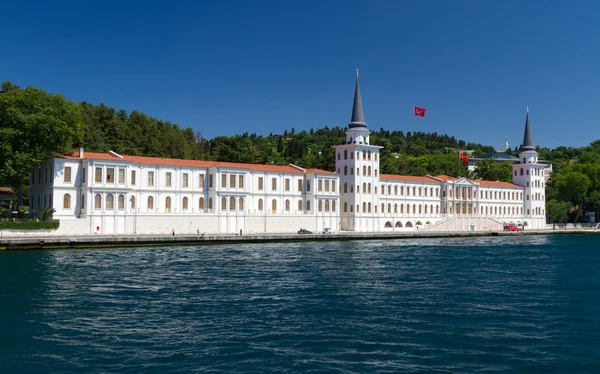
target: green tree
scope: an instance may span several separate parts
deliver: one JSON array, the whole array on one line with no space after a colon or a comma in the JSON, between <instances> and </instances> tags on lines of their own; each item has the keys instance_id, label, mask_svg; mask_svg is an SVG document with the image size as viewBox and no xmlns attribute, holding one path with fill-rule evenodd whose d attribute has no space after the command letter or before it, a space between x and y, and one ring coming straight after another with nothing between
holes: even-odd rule
<instances>
[{"instance_id":1,"label":"green tree","mask_svg":"<svg viewBox=\"0 0 600 374\"><path fill-rule=\"evenodd\" d=\"M3 90L0 94L0 178L9 181L18 187L17 205L22 205L23 197L22 186L29 175L32 167L38 165L45 159L54 155L71 151L74 144L79 143L83 135L81 117L79 107L74 103L65 99L62 95L50 94L33 87L28 87L22 90L17 88L9 82L2 84Z\"/></svg>"},{"instance_id":2,"label":"green tree","mask_svg":"<svg viewBox=\"0 0 600 374\"><path fill-rule=\"evenodd\" d=\"M44 222L49 220L56 211L54 208L43 208L38 212L40 221Z\"/></svg>"},{"instance_id":3,"label":"green tree","mask_svg":"<svg viewBox=\"0 0 600 374\"><path fill-rule=\"evenodd\" d=\"M568 170L555 176L554 180L557 190L559 199L563 201L568 201L579 208L576 216L574 222L578 222L581 213L584 208L584 203L587 197L587 193L591 183L590 178L586 175L580 172Z\"/></svg>"},{"instance_id":4,"label":"green tree","mask_svg":"<svg viewBox=\"0 0 600 374\"><path fill-rule=\"evenodd\" d=\"M491 159L487 159L477 163L475 170L471 173L471 177L474 179L488 180L493 181L501 181L510 182L512 179L512 168L510 164L506 163L498 163Z\"/></svg>"},{"instance_id":5,"label":"green tree","mask_svg":"<svg viewBox=\"0 0 600 374\"><path fill-rule=\"evenodd\" d=\"M558 222L564 222L568 215L572 207L571 203L564 201L560 201L552 199L546 202L546 212L551 221L554 225Z\"/></svg>"}]
</instances>

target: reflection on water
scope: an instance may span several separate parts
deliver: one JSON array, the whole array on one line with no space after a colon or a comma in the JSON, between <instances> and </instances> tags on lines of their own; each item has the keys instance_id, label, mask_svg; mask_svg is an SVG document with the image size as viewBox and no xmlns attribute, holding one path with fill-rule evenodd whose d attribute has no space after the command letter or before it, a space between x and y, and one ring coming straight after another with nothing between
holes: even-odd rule
<instances>
[{"instance_id":1,"label":"reflection on water","mask_svg":"<svg viewBox=\"0 0 600 374\"><path fill-rule=\"evenodd\" d=\"M596 270L600 258L595 237L510 236L506 237L448 238L210 246L190 247L97 249L70 251L7 252L0 254L0 281L9 287L2 288L2 330L9 332L0 339L0 361L10 372L33 371L74 372L254 372L277 371L287 372L324 371L353 372L473 372L488 371L600 372L600 358L594 347L599 339L600 280Z\"/></svg>"}]
</instances>

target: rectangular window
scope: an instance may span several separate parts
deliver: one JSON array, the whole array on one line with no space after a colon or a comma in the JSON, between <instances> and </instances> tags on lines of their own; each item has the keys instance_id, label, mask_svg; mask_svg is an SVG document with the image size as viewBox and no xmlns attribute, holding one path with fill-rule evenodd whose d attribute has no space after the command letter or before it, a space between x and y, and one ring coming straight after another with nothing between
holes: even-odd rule
<instances>
[{"instance_id":1,"label":"rectangular window","mask_svg":"<svg viewBox=\"0 0 600 374\"><path fill-rule=\"evenodd\" d=\"M114 168L107 168L106 184L107 183L115 183L115 173Z\"/></svg>"},{"instance_id":2,"label":"rectangular window","mask_svg":"<svg viewBox=\"0 0 600 374\"><path fill-rule=\"evenodd\" d=\"M230 174L230 188L236 188L236 175L232 174L231 176Z\"/></svg>"},{"instance_id":3,"label":"rectangular window","mask_svg":"<svg viewBox=\"0 0 600 374\"><path fill-rule=\"evenodd\" d=\"M239 186L237 186L241 189L245 188L244 187L244 177L243 175L239 175Z\"/></svg>"},{"instance_id":4,"label":"rectangular window","mask_svg":"<svg viewBox=\"0 0 600 374\"><path fill-rule=\"evenodd\" d=\"M65 167L64 172L64 182L66 183L70 183L71 181L71 167Z\"/></svg>"},{"instance_id":5,"label":"rectangular window","mask_svg":"<svg viewBox=\"0 0 600 374\"><path fill-rule=\"evenodd\" d=\"M258 180L258 190L263 190L263 177L259 177Z\"/></svg>"},{"instance_id":6,"label":"rectangular window","mask_svg":"<svg viewBox=\"0 0 600 374\"><path fill-rule=\"evenodd\" d=\"M334 181L336 180L332 181L332 192L335 193L336 191L336 181ZM375 186L375 194L377 193L376 188Z\"/></svg>"},{"instance_id":7,"label":"rectangular window","mask_svg":"<svg viewBox=\"0 0 600 374\"><path fill-rule=\"evenodd\" d=\"M86 169L88 168L84 167L82 169L82 183L86 183Z\"/></svg>"},{"instance_id":8,"label":"rectangular window","mask_svg":"<svg viewBox=\"0 0 600 374\"><path fill-rule=\"evenodd\" d=\"M330 185L329 180L325 180L325 192L329 192L329 187Z\"/></svg>"},{"instance_id":9,"label":"rectangular window","mask_svg":"<svg viewBox=\"0 0 600 374\"><path fill-rule=\"evenodd\" d=\"M311 191L311 187L310 180L307 180L306 185L306 191L309 192Z\"/></svg>"},{"instance_id":10,"label":"rectangular window","mask_svg":"<svg viewBox=\"0 0 600 374\"><path fill-rule=\"evenodd\" d=\"M166 175L165 181L165 185L166 187L170 187L172 184L171 176L172 176L171 172L167 172Z\"/></svg>"},{"instance_id":11,"label":"rectangular window","mask_svg":"<svg viewBox=\"0 0 600 374\"><path fill-rule=\"evenodd\" d=\"M322 192L323 189L321 188L323 187L322 184L322 180L318 180L318 192Z\"/></svg>"},{"instance_id":12,"label":"rectangular window","mask_svg":"<svg viewBox=\"0 0 600 374\"><path fill-rule=\"evenodd\" d=\"M188 187L188 182L189 184L188 177L188 173L183 173L183 187Z\"/></svg>"},{"instance_id":13,"label":"rectangular window","mask_svg":"<svg viewBox=\"0 0 600 374\"><path fill-rule=\"evenodd\" d=\"M148 174L148 186L154 186L154 173L153 171L149 171Z\"/></svg>"},{"instance_id":14,"label":"rectangular window","mask_svg":"<svg viewBox=\"0 0 600 374\"><path fill-rule=\"evenodd\" d=\"M276 190L277 188L277 180L276 178L272 178L272 190Z\"/></svg>"},{"instance_id":15,"label":"rectangular window","mask_svg":"<svg viewBox=\"0 0 600 374\"><path fill-rule=\"evenodd\" d=\"M226 174L222 174L221 177L221 186L222 188L226 188L227 184L227 176Z\"/></svg>"},{"instance_id":16,"label":"rectangular window","mask_svg":"<svg viewBox=\"0 0 600 374\"><path fill-rule=\"evenodd\" d=\"M135 185L136 183L136 172L137 171L133 170L131 172L131 185Z\"/></svg>"},{"instance_id":17,"label":"rectangular window","mask_svg":"<svg viewBox=\"0 0 600 374\"><path fill-rule=\"evenodd\" d=\"M211 173L209 176L209 188L212 188L213 186L213 176ZM213 209L211 208L209 207L209 209Z\"/></svg>"},{"instance_id":18,"label":"rectangular window","mask_svg":"<svg viewBox=\"0 0 600 374\"><path fill-rule=\"evenodd\" d=\"M102 168L97 167L95 170L95 182L101 183L102 181Z\"/></svg>"},{"instance_id":19,"label":"rectangular window","mask_svg":"<svg viewBox=\"0 0 600 374\"><path fill-rule=\"evenodd\" d=\"M125 182L125 169L119 169L118 172L118 183L120 184L124 184Z\"/></svg>"},{"instance_id":20,"label":"rectangular window","mask_svg":"<svg viewBox=\"0 0 600 374\"><path fill-rule=\"evenodd\" d=\"M302 180L300 180L302 179L298 180L298 191L300 191L301 193L302 189Z\"/></svg>"},{"instance_id":21,"label":"rectangular window","mask_svg":"<svg viewBox=\"0 0 600 374\"><path fill-rule=\"evenodd\" d=\"M204 188L205 182L205 176L204 174L200 174L199 177L199 186L200 188Z\"/></svg>"},{"instance_id":22,"label":"rectangular window","mask_svg":"<svg viewBox=\"0 0 600 374\"><path fill-rule=\"evenodd\" d=\"M285 180L285 191L290 191L290 180L291 179L287 178Z\"/></svg>"}]
</instances>

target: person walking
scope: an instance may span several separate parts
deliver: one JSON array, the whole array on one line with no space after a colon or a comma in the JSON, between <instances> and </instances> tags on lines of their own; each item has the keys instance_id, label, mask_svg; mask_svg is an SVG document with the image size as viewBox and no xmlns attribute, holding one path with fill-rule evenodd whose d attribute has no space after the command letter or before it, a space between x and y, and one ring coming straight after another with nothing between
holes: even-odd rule
<instances>
[{"instance_id":1,"label":"person walking","mask_svg":"<svg viewBox=\"0 0 600 374\"><path fill-rule=\"evenodd\" d=\"M242 232L243 233L241 228L240 231L240 236L242 236Z\"/></svg>"},{"instance_id":2,"label":"person walking","mask_svg":"<svg viewBox=\"0 0 600 374\"><path fill-rule=\"evenodd\" d=\"M172 231L172 235L174 238L175 234L175 230L173 227Z\"/></svg>"}]
</instances>

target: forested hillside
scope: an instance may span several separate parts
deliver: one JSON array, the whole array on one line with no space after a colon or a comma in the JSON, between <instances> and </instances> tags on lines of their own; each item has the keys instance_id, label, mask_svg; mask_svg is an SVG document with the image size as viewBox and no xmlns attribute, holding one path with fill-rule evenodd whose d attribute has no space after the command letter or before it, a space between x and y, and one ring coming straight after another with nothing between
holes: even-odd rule
<instances>
[{"instance_id":1,"label":"forested hillside","mask_svg":"<svg viewBox=\"0 0 600 374\"><path fill-rule=\"evenodd\" d=\"M345 128L337 126L298 131L281 124L281 134L260 135L247 133L231 136L220 136L209 140L202 137L201 132L149 116L135 110L129 113L103 104L96 105L84 102L78 104L68 100L61 95L47 93L34 87L21 88L9 82L4 82L0 94L0 185L10 186L17 190L28 184L29 169L48 157L83 146L87 151L104 152L111 150L121 154L250 163L278 164L283 165L291 163L308 168L335 169L334 146L345 142ZM371 144L383 146L380 159L380 173L392 174L468 176L466 169L458 160L458 150L473 150L475 155L495 152L493 147L456 139L452 136L434 133L393 131L381 129L372 131ZM570 216L574 219L583 219L583 213L600 209L600 139L586 147L574 148L539 149L540 159L551 160L554 165L554 174L547 187L548 215L559 222ZM511 165L499 165L490 161L481 164L479 170L469 176L473 178L511 181Z\"/></svg>"}]
</instances>

